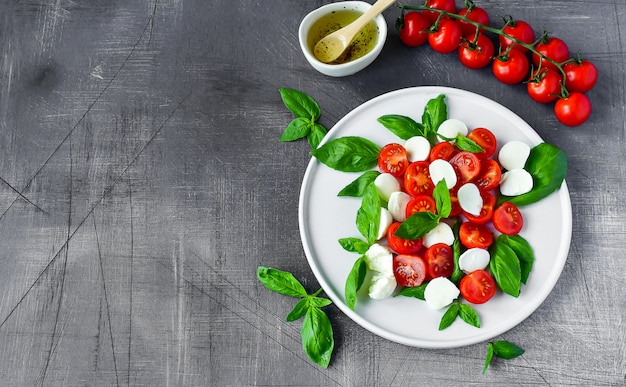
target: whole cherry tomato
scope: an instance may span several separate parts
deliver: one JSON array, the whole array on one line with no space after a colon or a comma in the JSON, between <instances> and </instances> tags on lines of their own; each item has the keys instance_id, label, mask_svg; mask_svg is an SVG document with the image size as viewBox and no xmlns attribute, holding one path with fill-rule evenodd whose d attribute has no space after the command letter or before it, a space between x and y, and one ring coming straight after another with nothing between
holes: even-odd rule
<instances>
[{"instance_id":1,"label":"whole cherry tomato","mask_svg":"<svg viewBox=\"0 0 626 387\"><path fill-rule=\"evenodd\" d=\"M421 12L407 12L402 19L402 26L399 33L401 41L406 45L412 47L420 46L428 41L429 28L431 24L430 19Z\"/></svg>"},{"instance_id":2,"label":"whole cherry tomato","mask_svg":"<svg viewBox=\"0 0 626 387\"><path fill-rule=\"evenodd\" d=\"M473 6L461 9L457 14L464 16L470 20L479 23L483 25L489 25L489 17L487 12L485 9L478 7ZM461 27L464 36L467 35L475 34L477 27L474 25L463 20L458 20L458 22Z\"/></svg>"},{"instance_id":3,"label":"whole cherry tomato","mask_svg":"<svg viewBox=\"0 0 626 387\"><path fill-rule=\"evenodd\" d=\"M567 63L562 67L566 74L565 85L568 91L573 92L575 91L583 93L589 91L595 84L597 80L598 74L597 70L594 64L586 60L575 60L577 61Z\"/></svg>"},{"instance_id":4,"label":"whole cherry tomato","mask_svg":"<svg viewBox=\"0 0 626 387\"><path fill-rule=\"evenodd\" d=\"M473 41L474 37L474 34L468 35L461 44L458 49L458 57L462 64L471 69L481 69L488 65L492 59L495 51L493 42L488 37L482 33L478 33L475 42Z\"/></svg>"},{"instance_id":5,"label":"whole cherry tomato","mask_svg":"<svg viewBox=\"0 0 626 387\"><path fill-rule=\"evenodd\" d=\"M509 19L502 31L506 34L526 44L534 44L535 35L531 26L525 22L520 20L514 21L516 20ZM503 49L512 46L516 49L526 53L527 48L516 44L513 40L506 36L500 35L499 38L500 45Z\"/></svg>"},{"instance_id":6,"label":"whole cherry tomato","mask_svg":"<svg viewBox=\"0 0 626 387\"><path fill-rule=\"evenodd\" d=\"M558 63L563 63L569 59L569 50L567 44L561 39L554 37L549 37L548 39L543 39L535 45L535 49L544 56ZM554 64L544 58L542 59L538 54L533 52L532 57L533 63L537 66L539 66L541 61L542 66L557 68Z\"/></svg>"},{"instance_id":7,"label":"whole cherry tomato","mask_svg":"<svg viewBox=\"0 0 626 387\"><path fill-rule=\"evenodd\" d=\"M561 77L555 69L548 67L544 67L539 69L535 70L531 78L527 83L527 93L533 100L539 103L549 103L557 99L561 93Z\"/></svg>"},{"instance_id":8,"label":"whole cherry tomato","mask_svg":"<svg viewBox=\"0 0 626 387\"><path fill-rule=\"evenodd\" d=\"M567 97L561 98L555 103L554 110L556 116L559 121L565 125L570 126L577 126L585 122L590 116L592 108L589 99L583 94L579 92L572 92Z\"/></svg>"},{"instance_id":9,"label":"whole cherry tomato","mask_svg":"<svg viewBox=\"0 0 626 387\"><path fill-rule=\"evenodd\" d=\"M427 0L425 4L428 7L443 10L452 13L456 13L456 7L455 0ZM431 20L431 24L435 22L441 14L437 12L433 11L424 11L424 14Z\"/></svg>"},{"instance_id":10,"label":"whole cherry tomato","mask_svg":"<svg viewBox=\"0 0 626 387\"><path fill-rule=\"evenodd\" d=\"M429 45L437 52L444 54L450 53L456 50L461 42L462 32L460 26L454 21L450 19L441 19L437 28L437 31L431 32L428 37Z\"/></svg>"},{"instance_id":11,"label":"whole cherry tomato","mask_svg":"<svg viewBox=\"0 0 626 387\"><path fill-rule=\"evenodd\" d=\"M496 57L492 64L492 70L495 77L502 83L511 85L516 84L526 79L529 71L529 61L525 53L519 50L511 49L509 52L503 55Z\"/></svg>"}]
</instances>

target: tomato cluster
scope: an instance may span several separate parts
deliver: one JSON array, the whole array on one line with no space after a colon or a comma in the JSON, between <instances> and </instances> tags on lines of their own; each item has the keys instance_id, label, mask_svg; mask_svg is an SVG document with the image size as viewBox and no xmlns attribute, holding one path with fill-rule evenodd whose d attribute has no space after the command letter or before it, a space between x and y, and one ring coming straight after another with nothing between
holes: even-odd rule
<instances>
[{"instance_id":1,"label":"tomato cluster","mask_svg":"<svg viewBox=\"0 0 626 387\"><path fill-rule=\"evenodd\" d=\"M457 184L449 189L451 208L448 220L458 219L460 223L456 237L465 249L475 248L488 249L494 240L493 228L502 234L515 235L521 231L523 224L522 215L516 206L508 202L496 205L499 185L502 175L502 167L493 157L497 148L496 136L489 129L480 127L471 130L467 136L484 150L478 153L464 151L451 142L441 142L432 147L426 160L410 162L405 148L401 144L395 143L388 144L381 148L378 159L378 167L381 172L392 174L398 180L403 191L412 197L406 206L405 214L407 218L419 212L437 213L437 206L433 194L436 185L431 178L429 166L436 160L445 160L451 164L457 177ZM451 277L455 268L453 247L445 243L435 243L427 247L422 239L402 239L395 234L402 222L394 222L387 230L387 244L396 254L393 261L394 274L399 285L405 287L419 286L424 282L437 277ZM464 276L459 285L462 296L471 303L484 303L494 295L496 287L494 279L487 270L477 270ZM460 205L457 194L460 187L467 183L473 183L478 187L483 204L479 214L473 214L466 211Z\"/></svg>"},{"instance_id":2,"label":"tomato cluster","mask_svg":"<svg viewBox=\"0 0 626 387\"><path fill-rule=\"evenodd\" d=\"M543 33L537 40L533 28L525 21L508 18L502 28L489 27L489 15L485 9L475 6L471 0L465 0L465 7L457 11L455 0L426 0L425 5L416 7L402 6L402 14L398 21L400 39L405 45L413 47L420 46L426 43L435 51L444 54L456 51L461 64L472 69L481 69L491 65L494 77L503 83L511 85L526 82L528 96L535 101L543 104L555 102L553 111L560 122L568 126L576 126L585 122L591 114L591 104L585 93L595 86L598 75L597 69L593 63L580 57L570 58L570 50L563 40Z\"/></svg>"}]
</instances>

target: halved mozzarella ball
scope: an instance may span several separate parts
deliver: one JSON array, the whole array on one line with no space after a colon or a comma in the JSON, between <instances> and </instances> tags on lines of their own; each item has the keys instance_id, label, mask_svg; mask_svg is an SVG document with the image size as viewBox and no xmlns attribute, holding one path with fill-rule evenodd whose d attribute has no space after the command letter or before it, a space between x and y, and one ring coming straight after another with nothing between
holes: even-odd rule
<instances>
[{"instance_id":1,"label":"halved mozzarella ball","mask_svg":"<svg viewBox=\"0 0 626 387\"><path fill-rule=\"evenodd\" d=\"M393 275L393 255L391 251L386 247L375 242L365 253L365 261L368 269L377 272L389 274Z\"/></svg>"},{"instance_id":2,"label":"halved mozzarella ball","mask_svg":"<svg viewBox=\"0 0 626 387\"><path fill-rule=\"evenodd\" d=\"M521 141L514 140L508 142L503 145L498 154L498 159L503 168L507 170L511 170L524 167L530 153L530 146Z\"/></svg>"},{"instance_id":3,"label":"halved mozzarella ball","mask_svg":"<svg viewBox=\"0 0 626 387\"><path fill-rule=\"evenodd\" d=\"M400 184L398 180L392 175L388 173L382 173L375 178L374 183L380 196L383 200L388 201L391 193L401 190Z\"/></svg>"},{"instance_id":4,"label":"halved mozzarella ball","mask_svg":"<svg viewBox=\"0 0 626 387\"><path fill-rule=\"evenodd\" d=\"M382 299L387 298L392 296L397 286L397 282L393 274L390 275L385 273L376 273L372 278L371 284L369 288L369 297L373 299Z\"/></svg>"},{"instance_id":5,"label":"halved mozzarella ball","mask_svg":"<svg viewBox=\"0 0 626 387\"><path fill-rule=\"evenodd\" d=\"M460 255L458 262L460 270L468 274L476 270L483 270L487 268L490 262L490 254L487 249L475 248L470 248Z\"/></svg>"},{"instance_id":6,"label":"halved mozzarella ball","mask_svg":"<svg viewBox=\"0 0 626 387\"><path fill-rule=\"evenodd\" d=\"M424 297L427 304L433 309L437 310L449 305L459 296L460 292L454 283L445 277L436 277L429 282L424 291Z\"/></svg>"},{"instance_id":7,"label":"halved mozzarella ball","mask_svg":"<svg viewBox=\"0 0 626 387\"><path fill-rule=\"evenodd\" d=\"M455 238L452 229L448 224L444 222L440 222L437 226L428 232L423 236L423 245L427 248L435 244L439 243L443 243L450 246L454 243Z\"/></svg>"},{"instance_id":8,"label":"halved mozzarella ball","mask_svg":"<svg viewBox=\"0 0 626 387\"><path fill-rule=\"evenodd\" d=\"M438 142L446 141L449 139L455 139L459 135L463 136L467 136L468 132L468 129L465 123L457 119L448 119L441 123L437 131L438 137L437 135Z\"/></svg>"},{"instance_id":9,"label":"halved mozzarella ball","mask_svg":"<svg viewBox=\"0 0 626 387\"><path fill-rule=\"evenodd\" d=\"M425 137L421 136L415 136L410 138L406 141L404 146L406 150L408 159L411 162L419 161L423 161L428 159L431 148L430 142Z\"/></svg>"},{"instance_id":10,"label":"halved mozzarella ball","mask_svg":"<svg viewBox=\"0 0 626 387\"><path fill-rule=\"evenodd\" d=\"M531 174L525 170L520 168L516 168L508 171L502 174L500 185L500 191L502 195L509 196L517 196L531 191L533 187L533 179Z\"/></svg>"},{"instance_id":11,"label":"halved mozzarella ball","mask_svg":"<svg viewBox=\"0 0 626 387\"><path fill-rule=\"evenodd\" d=\"M458 189L457 195L460 207L466 212L475 216L479 216L483 205L483 199L478 188L475 184L471 183L467 183L462 186Z\"/></svg>"},{"instance_id":12,"label":"halved mozzarella ball","mask_svg":"<svg viewBox=\"0 0 626 387\"><path fill-rule=\"evenodd\" d=\"M435 185L441 180L445 180L447 188L450 189L456 185L457 181L457 176L455 171L451 164L447 161L442 159L436 159L430 163L429 168L429 172L432 180Z\"/></svg>"},{"instance_id":13,"label":"halved mozzarella ball","mask_svg":"<svg viewBox=\"0 0 626 387\"><path fill-rule=\"evenodd\" d=\"M376 239L379 240L385 237L387 233L387 231L389 227L393 222L393 218L390 212L385 208L381 207L380 216L380 220L378 232L377 237Z\"/></svg>"},{"instance_id":14,"label":"halved mozzarella ball","mask_svg":"<svg viewBox=\"0 0 626 387\"><path fill-rule=\"evenodd\" d=\"M408 204L412 197L406 193L402 191L396 191L391 194L389 198L387 208L388 210L396 221L403 222L406 218L406 209Z\"/></svg>"}]
</instances>

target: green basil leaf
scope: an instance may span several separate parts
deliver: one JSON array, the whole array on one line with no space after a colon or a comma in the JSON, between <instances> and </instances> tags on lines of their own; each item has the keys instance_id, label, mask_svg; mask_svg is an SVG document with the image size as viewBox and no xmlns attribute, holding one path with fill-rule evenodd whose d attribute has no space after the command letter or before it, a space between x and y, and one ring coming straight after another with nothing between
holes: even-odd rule
<instances>
[{"instance_id":1,"label":"green basil leaf","mask_svg":"<svg viewBox=\"0 0 626 387\"><path fill-rule=\"evenodd\" d=\"M288 322L292 322L297 320L304 316L307 312L308 308L308 302L307 297L305 297L300 300L294 307L291 312L287 315L286 320Z\"/></svg>"},{"instance_id":2,"label":"green basil leaf","mask_svg":"<svg viewBox=\"0 0 626 387\"><path fill-rule=\"evenodd\" d=\"M399 226L394 235L403 239L416 239L420 238L433 229L438 225L440 218L438 215L426 210L425 212L417 212L409 217Z\"/></svg>"},{"instance_id":3,"label":"green basil leaf","mask_svg":"<svg viewBox=\"0 0 626 387\"><path fill-rule=\"evenodd\" d=\"M547 143L541 143L531 149L529 157L524 167L531 175L533 179L533 188L530 192L514 197L501 196L498 201L499 204L508 201L518 206L525 206L537 202L553 193L561 187L566 175L568 165L567 158L564 152L555 146Z\"/></svg>"},{"instance_id":4,"label":"green basil leaf","mask_svg":"<svg viewBox=\"0 0 626 387\"><path fill-rule=\"evenodd\" d=\"M460 281L464 275L464 273L460 268L459 264L459 260L461 252L461 245L459 237L459 231L461 222L457 220L454 224L452 230L453 228L453 233L455 237L452 247L453 251L454 265L454 269L452 274L450 278L451 281L458 285Z\"/></svg>"},{"instance_id":5,"label":"green basil leaf","mask_svg":"<svg viewBox=\"0 0 626 387\"><path fill-rule=\"evenodd\" d=\"M430 139L435 138L437 130L441 123L447 119L448 117L447 107L445 101L445 95L441 93L437 98L429 100L424 110L422 117L422 122L425 128L426 137Z\"/></svg>"},{"instance_id":6,"label":"green basil leaf","mask_svg":"<svg viewBox=\"0 0 626 387\"><path fill-rule=\"evenodd\" d=\"M262 266L259 266L257 272L257 276L259 280L267 289L285 295L293 297L306 297L307 293L302 285L291 273Z\"/></svg>"},{"instance_id":7,"label":"green basil leaf","mask_svg":"<svg viewBox=\"0 0 626 387\"><path fill-rule=\"evenodd\" d=\"M329 305L333 302L327 298L323 297L319 297L309 296L305 298L309 307L314 307L321 308Z\"/></svg>"},{"instance_id":8,"label":"green basil leaf","mask_svg":"<svg viewBox=\"0 0 626 387\"><path fill-rule=\"evenodd\" d=\"M395 296L400 296L411 297L416 298L421 300L425 300L424 293L426 287L428 283L426 282L425 282L420 285L416 287L405 287L401 288Z\"/></svg>"},{"instance_id":9,"label":"green basil leaf","mask_svg":"<svg viewBox=\"0 0 626 387\"><path fill-rule=\"evenodd\" d=\"M489 342L486 354L484 367L482 373L483 374L485 373L492 360L494 352L493 345L493 343Z\"/></svg>"},{"instance_id":10,"label":"green basil leaf","mask_svg":"<svg viewBox=\"0 0 626 387\"><path fill-rule=\"evenodd\" d=\"M366 187L376 179L380 174L380 172L375 170L365 172L352 182L341 190L338 194L338 196L358 197L362 197Z\"/></svg>"},{"instance_id":11,"label":"green basil leaf","mask_svg":"<svg viewBox=\"0 0 626 387\"><path fill-rule=\"evenodd\" d=\"M363 254L369 249L370 245L364 241L358 238L349 237L347 238L343 238L339 239L339 243L344 250L361 254Z\"/></svg>"},{"instance_id":12,"label":"green basil leaf","mask_svg":"<svg viewBox=\"0 0 626 387\"><path fill-rule=\"evenodd\" d=\"M279 140L279 141L283 142L294 141L308 136L311 130L312 122L310 119L303 117L297 117L292 120L284 131Z\"/></svg>"},{"instance_id":13,"label":"green basil leaf","mask_svg":"<svg viewBox=\"0 0 626 387\"><path fill-rule=\"evenodd\" d=\"M451 200L449 191L446 184L445 180L440 180L437 184L433 192L433 197L436 203L436 206L439 217L446 218L450 216L451 210Z\"/></svg>"},{"instance_id":14,"label":"green basil leaf","mask_svg":"<svg viewBox=\"0 0 626 387\"><path fill-rule=\"evenodd\" d=\"M466 304L460 304L459 317L468 324L473 326L480 329L480 319L477 313L470 305Z\"/></svg>"},{"instance_id":15,"label":"green basil leaf","mask_svg":"<svg viewBox=\"0 0 626 387\"><path fill-rule=\"evenodd\" d=\"M522 355L525 351L521 348L516 345L506 341L502 340L503 341L497 341L493 343L493 351L496 356L505 359L512 359Z\"/></svg>"},{"instance_id":16,"label":"green basil leaf","mask_svg":"<svg viewBox=\"0 0 626 387\"><path fill-rule=\"evenodd\" d=\"M385 115L378 118L378 122L397 136L404 140L407 140L412 137L417 136L424 136L425 138L424 126L409 117L400 115Z\"/></svg>"},{"instance_id":17,"label":"green basil leaf","mask_svg":"<svg viewBox=\"0 0 626 387\"><path fill-rule=\"evenodd\" d=\"M365 238L370 245L376 241L379 227L380 227L381 201L375 184L370 183L364 192L361 207L357 210L356 222L357 228Z\"/></svg>"},{"instance_id":18,"label":"green basil leaf","mask_svg":"<svg viewBox=\"0 0 626 387\"><path fill-rule=\"evenodd\" d=\"M474 153L479 153L483 151L484 151L484 149L474 141L470 139L467 137L460 135L458 135L455 140L455 143L456 147L463 151L466 151Z\"/></svg>"},{"instance_id":19,"label":"green basil leaf","mask_svg":"<svg viewBox=\"0 0 626 387\"><path fill-rule=\"evenodd\" d=\"M316 101L308 95L300 91L287 88L279 88L280 95L285 106L297 117L302 117L309 118L313 121L317 121L321 115L321 111Z\"/></svg>"},{"instance_id":20,"label":"green basil leaf","mask_svg":"<svg viewBox=\"0 0 626 387\"><path fill-rule=\"evenodd\" d=\"M528 278L533 266L534 260L534 252L529 242L519 235L500 235L498 238L508 245L515 253L519 260L521 273L521 282L526 284Z\"/></svg>"},{"instance_id":21,"label":"green basil leaf","mask_svg":"<svg viewBox=\"0 0 626 387\"><path fill-rule=\"evenodd\" d=\"M503 292L518 298L520 293L521 283L521 272L519 260L514 252L507 244L502 242L502 239L496 238L492 246L491 252L490 269L495 281Z\"/></svg>"},{"instance_id":22,"label":"green basil leaf","mask_svg":"<svg viewBox=\"0 0 626 387\"><path fill-rule=\"evenodd\" d=\"M319 124L315 123L312 127L310 131L307 136L307 139L311 148L312 149L316 149L319 145L327 133L327 131L325 127Z\"/></svg>"},{"instance_id":23,"label":"green basil leaf","mask_svg":"<svg viewBox=\"0 0 626 387\"><path fill-rule=\"evenodd\" d=\"M345 288L345 292L346 304L349 308L353 310L356 303L358 290L360 289L364 282L367 271L367 267L365 257L364 255L355 261L355 262L346 280Z\"/></svg>"},{"instance_id":24,"label":"green basil leaf","mask_svg":"<svg viewBox=\"0 0 626 387\"><path fill-rule=\"evenodd\" d=\"M364 172L376 166L378 161L378 155L381 148L369 140L355 136L346 136L327 142L321 146L311 151L311 155L315 157L324 164L333 169L344 172Z\"/></svg>"},{"instance_id":25,"label":"green basil leaf","mask_svg":"<svg viewBox=\"0 0 626 387\"><path fill-rule=\"evenodd\" d=\"M308 357L314 362L323 368L327 368L329 364L334 345L333 333L331 324L327 315L319 308L312 307L307 310L301 330L301 335L303 348Z\"/></svg>"},{"instance_id":26,"label":"green basil leaf","mask_svg":"<svg viewBox=\"0 0 626 387\"><path fill-rule=\"evenodd\" d=\"M460 304L457 302L453 302L449 307L442 317L438 330L443 330L450 326L456 319L459 314L460 308Z\"/></svg>"}]
</instances>

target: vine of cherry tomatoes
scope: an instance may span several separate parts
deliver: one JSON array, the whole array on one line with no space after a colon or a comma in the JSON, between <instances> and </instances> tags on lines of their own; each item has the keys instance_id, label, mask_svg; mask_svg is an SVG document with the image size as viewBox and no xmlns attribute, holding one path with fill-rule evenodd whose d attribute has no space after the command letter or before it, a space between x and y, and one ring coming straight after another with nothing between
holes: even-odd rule
<instances>
[{"instance_id":1,"label":"vine of cherry tomatoes","mask_svg":"<svg viewBox=\"0 0 626 387\"><path fill-rule=\"evenodd\" d=\"M551 36L546 32L537 38L533 29L528 23L508 17L504 19L504 26L497 28L489 26L489 15L485 9L475 6L471 0L464 0L464 7L458 11L454 0L425 0L424 6L413 6L399 5L402 11L397 24L401 41L407 46L416 47L427 43L434 51L444 54L456 52L461 63L471 69L481 69L491 65L494 76L500 82L510 85L525 83L529 97L535 101L543 104L554 103L554 114L560 122L568 126L579 126L589 118L592 108L589 99L585 93L592 89L597 81L598 73L593 63L578 56L571 58L568 46L562 39Z\"/></svg>"}]
</instances>

